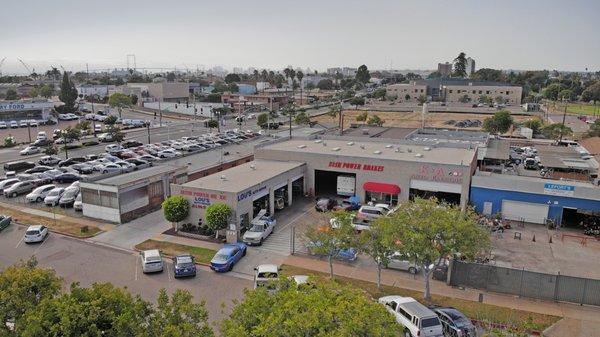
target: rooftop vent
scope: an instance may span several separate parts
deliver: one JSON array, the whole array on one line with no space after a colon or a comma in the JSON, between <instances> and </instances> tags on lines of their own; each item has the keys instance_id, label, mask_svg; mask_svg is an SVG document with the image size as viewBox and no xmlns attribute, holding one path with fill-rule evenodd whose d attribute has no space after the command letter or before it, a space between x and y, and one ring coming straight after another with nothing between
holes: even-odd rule
<instances>
[{"instance_id":1,"label":"rooftop vent","mask_svg":"<svg viewBox=\"0 0 600 337\"><path fill-rule=\"evenodd\" d=\"M340 151L340 147L335 147L331 149L333 150L331 151Z\"/></svg>"},{"instance_id":2,"label":"rooftop vent","mask_svg":"<svg viewBox=\"0 0 600 337\"><path fill-rule=\"evenodd\" d=\"M252 170L256 170L256 165L255 164L251 164L250 167Z\"/></svg>"},{"instance_id":3,"label":"rooftop vent","mask_svg":"<svg viewBox=\"0 0 600 337\"><path fill-rule=\"evenodd\" d=\"M400 151L399 147L398 149L397 147L395 150L396 153L399 153Z\"/></svg>"},{"instance_id":4,"label":"rooftop vent","mask_svg":"<svg viewBox=\"0 0 600 337\"><path fill-rule=\"evenodd\" d=\"M320 139L318 139L313 142L317 143L322 143L322 140Z\"/></svg>"},{"instance_id":5,"label":"rooftop vent","mask_svg":"<svg viewBox=\"0 0 600 337\"><path fill-rule=\"evenodd\" d=\"M300 144L302 145L298 145L297 148L302 149L306 148L306 145L304 144Z\"/></svg>"},{"instance_id":6,"label":"rooftop vent","mask_svg":"<svg viewBox=\"0 0 600 337\"><path fill-rule=\"evenodd\" d=\"M224 181L228 179L227 178L225 175L221 175L220 178L220 179Z\"/></svg>"},{"instance_id":7,"label":"rooftop vent","mask_svg":"<svg viewBox=\"0 0 600 337\"><path fill-rule=\"evenodd\" d=\"M424 157L422 156L424 155L420 153L416 153L415 156L415 157L420 158Z\"/></svg>"},{"instance_id":8,"label":"rooftop vent","mask_svg":"<svg viewBox=\"0 0 600 337\"><path fill-rule=\"evenodd\" d=\"M349 146L355 145L354 144L354 142L351 141L346 144Z\"/></svg>"},{"instance_id":9,"label":"rooftop vent","mask_svg":"<svg viewBox=\"0 0 600 337\"><path fill-rule=\"evenodd\" d=\"M380 154L383 152L379 150L377 150L372 153L376 154Z\"/></svg>"},{"instance_id":10,"label":"rooftop vent","mask_svg":"<svg viewBox=\"0 0 600 337\"><path fill-rule=\"evenodd\" d=\"M424 147L423 150L426 151L430 151L431 149L431 147Z\"/></svg>"},{"instance_id":11,"label":"rooftop vent","mask_svg":"<svg viewBox=\"0 0 600 337\"><path fill-rule=\"evenodd\" d=\"M390 144L389 144L384 147L386 148L391 148L394 146Z\"/></svg>"}]
</instances>

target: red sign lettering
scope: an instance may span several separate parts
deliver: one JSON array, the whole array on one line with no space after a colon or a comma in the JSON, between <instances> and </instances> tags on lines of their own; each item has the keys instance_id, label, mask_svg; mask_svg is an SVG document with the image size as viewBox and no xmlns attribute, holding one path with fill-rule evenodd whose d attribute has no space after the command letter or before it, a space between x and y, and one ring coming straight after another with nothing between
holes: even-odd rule
<instances>
[{"instance_id":1,"label":"red sign lettering","mask_svg":"<svg viewBox=\"0 0 600 337\"><path fill-rule=\"evenodd\" d=\"M341 168L353 170L359 170L370 171L383 172L384 170L384 166L380 165L375 165L358 163L344 162L329 162L329 167L334 168Z\"/></svg>"}]
</instances>

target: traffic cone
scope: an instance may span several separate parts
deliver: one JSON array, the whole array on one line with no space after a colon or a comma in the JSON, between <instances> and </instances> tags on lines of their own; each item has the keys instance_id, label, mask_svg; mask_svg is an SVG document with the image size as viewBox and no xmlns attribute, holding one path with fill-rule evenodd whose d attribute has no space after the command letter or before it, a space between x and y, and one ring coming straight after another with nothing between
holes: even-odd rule
<instances>
[{"instance_id":1,"label":"traffic cone","mask_svg":"<svg viewBox=\"0 0 600 337\"><path fill-rule=\"evenodd\" d=\"M534 242L536 242L535 233L532 240Z\"/></svg>"}]
</instances>

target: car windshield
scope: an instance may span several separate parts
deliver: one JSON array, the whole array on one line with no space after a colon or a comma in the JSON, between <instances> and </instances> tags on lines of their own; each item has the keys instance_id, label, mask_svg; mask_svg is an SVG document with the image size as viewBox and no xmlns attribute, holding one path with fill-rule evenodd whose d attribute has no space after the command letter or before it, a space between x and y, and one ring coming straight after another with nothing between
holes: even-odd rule
<instances>
[{"instance_id":1,"label":"car windshield","mask_svg":"<svg viewBox=\"0 0 600 337\"><path fill-rule=\"evenodd\" d=\"M61 190L55 189L53 190L51 190L48 195L49 196L56 196L60 194Z\"/></svg>"},{"instance_id":2,"label":"car windshield","mask_svg":"<svg viewBox=\"0 0 600 337\"><path fill-rule=\"evenodd\" d=\"M264 226L262 225L254 225L247 231L252 232L263 232L264 230Z\"/></svg>"},{"instance_id":3,"label":"car windshield","mask_svg":"<svg viewBox=\"0 0 600 337\"><path fill-rule=\"evenodd\" d=\"M26 233L26 235L38 235L39 233L39 231L37 230L27 230Z\"/></svg>"},{"instance_id":4,"label":"car windshield","mask_svg":"<svg viewBox=\"0 0 600 337\"><path fill-rule=\"evenodd\" d=\"M218 262L226 262L228 259L228 254L223 253L219 253L214 256L213 261Z\"/></svg>"},{"instance_id":5,"label":"car windshield","mask_svg":"<svg viewBox=\"0 0 600 337\"><path fill-rule=\"evenodd\" d=\"M432 317L428 318L425 318L421 319L421 327L424 328L431 327L435 326L440 325L439 319L436 317Z\"/></svg>"},{"instance_id":6,"label":"car windshield","mask_svg":"<svg viewBox=\"0 0 600 337\"><path fill-rule=\"evenodd\" d=\"M71 189L73 190L65 190L64 197L68 198L71 197L75 196L75 195L80 192L79 191L75 189Z\"/></svg>"},{"instance_id":7,"label":"car windshield","mask_svg":"<svg viewBox=\"0 0 600 337\"><path fill-rule=\"evenodd\" d=\"M456 325L458 327L470 325L471 323L469 319L459 312L455 310L444 310L444 311L452 320Z\"/></svg>"}]
</instances>

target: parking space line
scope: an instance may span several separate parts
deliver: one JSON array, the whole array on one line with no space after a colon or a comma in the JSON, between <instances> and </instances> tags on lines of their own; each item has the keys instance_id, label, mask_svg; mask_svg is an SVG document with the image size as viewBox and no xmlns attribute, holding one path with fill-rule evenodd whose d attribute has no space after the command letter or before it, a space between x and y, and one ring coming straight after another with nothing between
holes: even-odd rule
<instances>
[{"instance_id":1,"label":"parking space line","mask_svg":"<svg viewBox=\"0 0 600 337\"><path fill-rule=\"evenodd\" d=\"M15 249L18 248L23 241L24 240L24 236L23 235L15 247Z\"/></svg>"},{"instance_id":2,"label":"parking space line","mask_svg":"<svg viewBox=\"0 0 600 337\"><path fill-rule=\"evenodd\" d=\"M138 265L136 256L134 254L134 261L135 269L134 280L137 281L138 279Z\"/></svg>"},{"instance_id":3,"label":"parking space line","mask_svg":"<svg viewBox=\"0 0 600 337\"><path fill-rule=\"evenodd\" d=\"M50 239L49 234L42 242L34 251L33 255L36 255L38 252L46 242L47 241Z\"/></svg>"}]
</instances>

